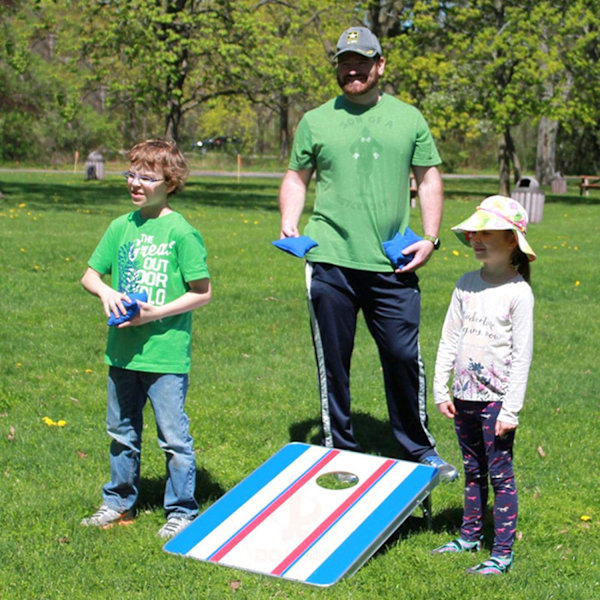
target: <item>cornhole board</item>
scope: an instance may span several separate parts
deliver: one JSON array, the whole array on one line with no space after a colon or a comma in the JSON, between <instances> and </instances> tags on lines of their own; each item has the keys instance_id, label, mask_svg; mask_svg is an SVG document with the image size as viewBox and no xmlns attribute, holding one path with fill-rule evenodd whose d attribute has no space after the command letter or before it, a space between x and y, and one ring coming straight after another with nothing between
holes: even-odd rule
<instances>
[{"instance_id":1,"label":"cornhole board","mask_svg":"<svg viewBox=\"0 0 600 600\"><path fill-rule=\"evenodd\" d=\"M291 443L285 446L199 516L185 529L164 546L165 551L203 561L323 587L332 585L342 577L355 573L429 494L437 484L439 477L436 469L416 463L300 443ZM340 484L342 489L325 488L332 480Z\"/></svg>"}]
</instances>

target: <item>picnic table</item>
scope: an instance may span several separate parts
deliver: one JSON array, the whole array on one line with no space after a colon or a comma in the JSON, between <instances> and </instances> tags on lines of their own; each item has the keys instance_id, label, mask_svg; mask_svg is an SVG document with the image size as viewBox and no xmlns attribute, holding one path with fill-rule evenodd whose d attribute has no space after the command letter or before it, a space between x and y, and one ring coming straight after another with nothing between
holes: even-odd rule
<instances>
[{"instance_id":1,"label":"picnic table","mask_svg":"<svg viewBox=\"0 0 600 600\"><path fill-rule=\"evenodd\" d=\"M600 189L600 176L581 175L579 187L580 187L580 196L585 192L585 196L589 196L589 189Z\"/></svg>"}]
</instances>

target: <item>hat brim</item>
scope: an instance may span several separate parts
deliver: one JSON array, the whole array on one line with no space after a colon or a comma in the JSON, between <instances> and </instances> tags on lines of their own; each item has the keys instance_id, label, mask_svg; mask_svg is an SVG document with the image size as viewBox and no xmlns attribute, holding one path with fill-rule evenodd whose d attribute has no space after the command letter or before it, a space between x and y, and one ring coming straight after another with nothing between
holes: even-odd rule
<instances>
[{"instance_id":1,"label":"hat brim","mask_svg":"<svg viewBox=\"0 0 600 600\"><path fill-rule=\"evenodd\" d=\"M532 248L525 238L524 234L515 227L507 227L507 222L488 213L485 214L480 211L477 211L464 221L451 228L463 244L470 246L470 244L467 240L465 234L471 232L486 230L511 230L516 233L519 248L528 256L530 262L536 260L536 255Z\"/></svg>"}]
</instances>

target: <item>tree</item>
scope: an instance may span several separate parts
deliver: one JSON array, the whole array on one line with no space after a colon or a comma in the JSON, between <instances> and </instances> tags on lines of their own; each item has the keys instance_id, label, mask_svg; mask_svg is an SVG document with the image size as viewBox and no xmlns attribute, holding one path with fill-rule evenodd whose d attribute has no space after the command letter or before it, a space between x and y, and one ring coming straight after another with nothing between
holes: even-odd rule
<instances>
[{"instance_id":1,"label":"tree","mask_svg":"<svg viewBox=\"0 0 600 600\"><path fill-rule=\"evenodd\" d=\"M538 129L536 175L540 183L549 184L556 172L556 146L561 123L564 129L574 133L580 128L593 130L598 121L599 101L588 82L599 80L600 36L597 21L597 12L600 8L600 2L585 0L577 0L566 2L554 1L545 16L543 31L543 48L548 57L545 67L545 71L547 76L545 86L546 97L545 110L540 119Z\"/></svg>"}]
</instances>

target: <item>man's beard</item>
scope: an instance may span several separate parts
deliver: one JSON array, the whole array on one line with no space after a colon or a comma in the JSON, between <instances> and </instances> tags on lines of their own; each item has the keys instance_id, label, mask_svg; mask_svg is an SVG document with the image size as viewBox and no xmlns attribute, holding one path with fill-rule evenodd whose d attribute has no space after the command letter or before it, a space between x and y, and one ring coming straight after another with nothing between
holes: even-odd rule
<instances>
[{"instance_id":1,"label":"man's beard","mask_svg":"<svg viewBox=\"0 0 600 600\"><path fill-rule=\"evenodd\" d=\"M354 77L350 81L344 82L338 73L337 78L338 84L344 93L349 96L358 96L366 93L377 87L379 78L378 74L376 72L372 78L367 77L364 81L360 78ZM346 89L346 86L351 86L357 81L360 85L356 91L351 88Z\"/></svg>"}]
</instances>

